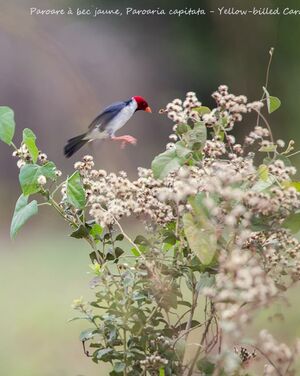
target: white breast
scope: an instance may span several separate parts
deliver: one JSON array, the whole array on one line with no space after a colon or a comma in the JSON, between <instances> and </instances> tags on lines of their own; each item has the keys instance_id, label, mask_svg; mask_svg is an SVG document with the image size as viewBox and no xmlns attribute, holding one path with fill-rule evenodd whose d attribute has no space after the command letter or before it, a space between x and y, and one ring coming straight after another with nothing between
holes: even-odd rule
<instances>
[{"instance_id":1,"label":"white breast","mask_svg":"<svg viewBox=\"0 0 300 376\"><path fill-rule=\"evenodd\" d=\"M124 126L133 115L137 108L137 104L135 100L133 99L130 103L129 105L128 105L120 111L116 117L111 121L107 128L108 132L114 135L115 132L119 129Z\"/></svg>"},{"instance_id":2,"label":"white breast","mask_svg":"<svg viewBox=\"0 0 300 376\"><path fill-rule=\"evenodd\" d=\"M106 138L110 136L114 136L115 132L119 129L124 126L133 115L137 108L137 104L134 98L132 101L117 114L114 119L111 120L107 126L104 132L99 132L99 128L95 128L90 134L89 132L89 139L101 139Z\"/></svg>"}]
</instances>

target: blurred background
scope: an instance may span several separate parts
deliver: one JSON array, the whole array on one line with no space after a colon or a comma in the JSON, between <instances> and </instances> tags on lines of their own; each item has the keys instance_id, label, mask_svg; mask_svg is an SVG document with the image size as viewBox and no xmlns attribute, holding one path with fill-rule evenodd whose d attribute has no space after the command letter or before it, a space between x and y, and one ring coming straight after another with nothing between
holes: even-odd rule
<instances>
[{"instance_id":1,"label":"blurred background","mask_svg":"<svg viewBox=\"0 0 300 376\"><path fill-rule=\"evenodd\" d=\"M113 171L126 170L134 177L137 166L149 167L154 156L163 150L173 125L156 112L175 97L183 98L187 91L195 91L204 105L213 106L210 94L221 84L227 84L235 94L246 94L252 101L261 97L270 47L276 47L271 70L269 92L282 100L282 106L271 118L275 136L284 139L300 140L300 16L233 17L210 14L204 17L166 17L159 16L121 17L29 16L29 7L50 8L87 7L110 8L125 7L148 8L194 8L215 9L219 6L252 7L297 7L297 1L263 0L256 1L210 0L169 1L149 0L57 1L0 0L0 104L14 108L17 126L16 141L20 141L23 127L30 127L37 134L39 147L66 173L72 171L74 159L65 160L62 150L67 139L85 130L88 124L101 109L112 102L140 95L145 97L154 111L153 115L139 112L126 126L126 133L139 139L136 147L129 146L122 151L116 143L104 142L95 144L93 150L86 149L80 154L93 153L98 167ZM58 217L46 209L30 221L13 242L9 238L9 225L15 202L20 193L17 181L18 171L6 145L0 144L1 179L0 184L0 295L1 299L0 342L0 374L12 376L91 376L108 374L103 365L99 368L83 355L78 335L82 324L66 322L72 315L71 302L82 295L88 299L88 250L85 244L65 236L68 230ZM269 320L269 312L262 312L257 325L272 328L281 340L288 341L300 334L299 314L295 290L290 297L290 305L273 307L271 311L286 313L287 321ZM238 131L240 135L248 126L244 125ZM300 158L294 157L295 164L300 164Z\"/></svg>"}]
</instances>

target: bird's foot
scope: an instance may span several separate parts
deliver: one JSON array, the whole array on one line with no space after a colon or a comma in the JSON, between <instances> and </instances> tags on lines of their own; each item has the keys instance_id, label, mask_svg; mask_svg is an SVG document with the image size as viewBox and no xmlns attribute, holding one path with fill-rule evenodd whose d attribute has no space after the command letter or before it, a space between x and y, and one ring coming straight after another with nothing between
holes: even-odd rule
<instances>
[{"instance_id":1,"label":"bird's foot","mask_svg":"<svg viewBox=\"0 0 300 376\"><path fill-rule=\"evenodd\" d=\"M123 135L125 136L121 136L115 137L117 136L112 137L112 140L116 141L120 141L121 142L121 146L122 150L126 145L127 143L129 144L136 145L137 141L137 139L129 135Z\"/></svg>"}]
</instances>

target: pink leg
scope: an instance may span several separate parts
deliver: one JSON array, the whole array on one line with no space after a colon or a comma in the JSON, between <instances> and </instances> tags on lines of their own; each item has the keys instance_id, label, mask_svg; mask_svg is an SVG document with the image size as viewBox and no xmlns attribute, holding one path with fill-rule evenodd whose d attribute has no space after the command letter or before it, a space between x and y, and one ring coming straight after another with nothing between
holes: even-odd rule
<instances>
[{"instance_id":1,"label":"pink leg","mask_svg":"<svg viewBox=\"0 0 300 376\"><path fill-rule=\"evenodd\" d=\"M137 139L129 135L125 135L123 136L115 136L111 137L112 140L117 141L121 141L121 148L123 149L127 143L134 145L137 143Z\"/></svg>"}]
</instances>

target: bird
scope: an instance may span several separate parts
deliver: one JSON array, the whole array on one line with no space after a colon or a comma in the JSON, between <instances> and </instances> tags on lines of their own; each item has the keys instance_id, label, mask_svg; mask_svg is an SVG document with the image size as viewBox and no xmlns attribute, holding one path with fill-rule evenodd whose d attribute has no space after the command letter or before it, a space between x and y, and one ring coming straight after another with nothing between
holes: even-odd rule
<instances>
[{"instance_id":1,"label":"bird","mask_svg":"<svg viewBox=\"0 0 300 376\"><path fill-rule=\"evenodd\" d=\"M121 147L124 148L127 143L135 145L137 141L135 138L129 135L115 136L115 132L124 126L134 114L135 112L140 110L151 113L152 111L147 102L142 96L134 96L129 99L124 101L116 102L105 108L90 124L86 132L68 140L64 148L64 154L68 159L83 146L88 142L90 142L96 139L109 139L121 142Z\"/></svg>"}]
</instances>

